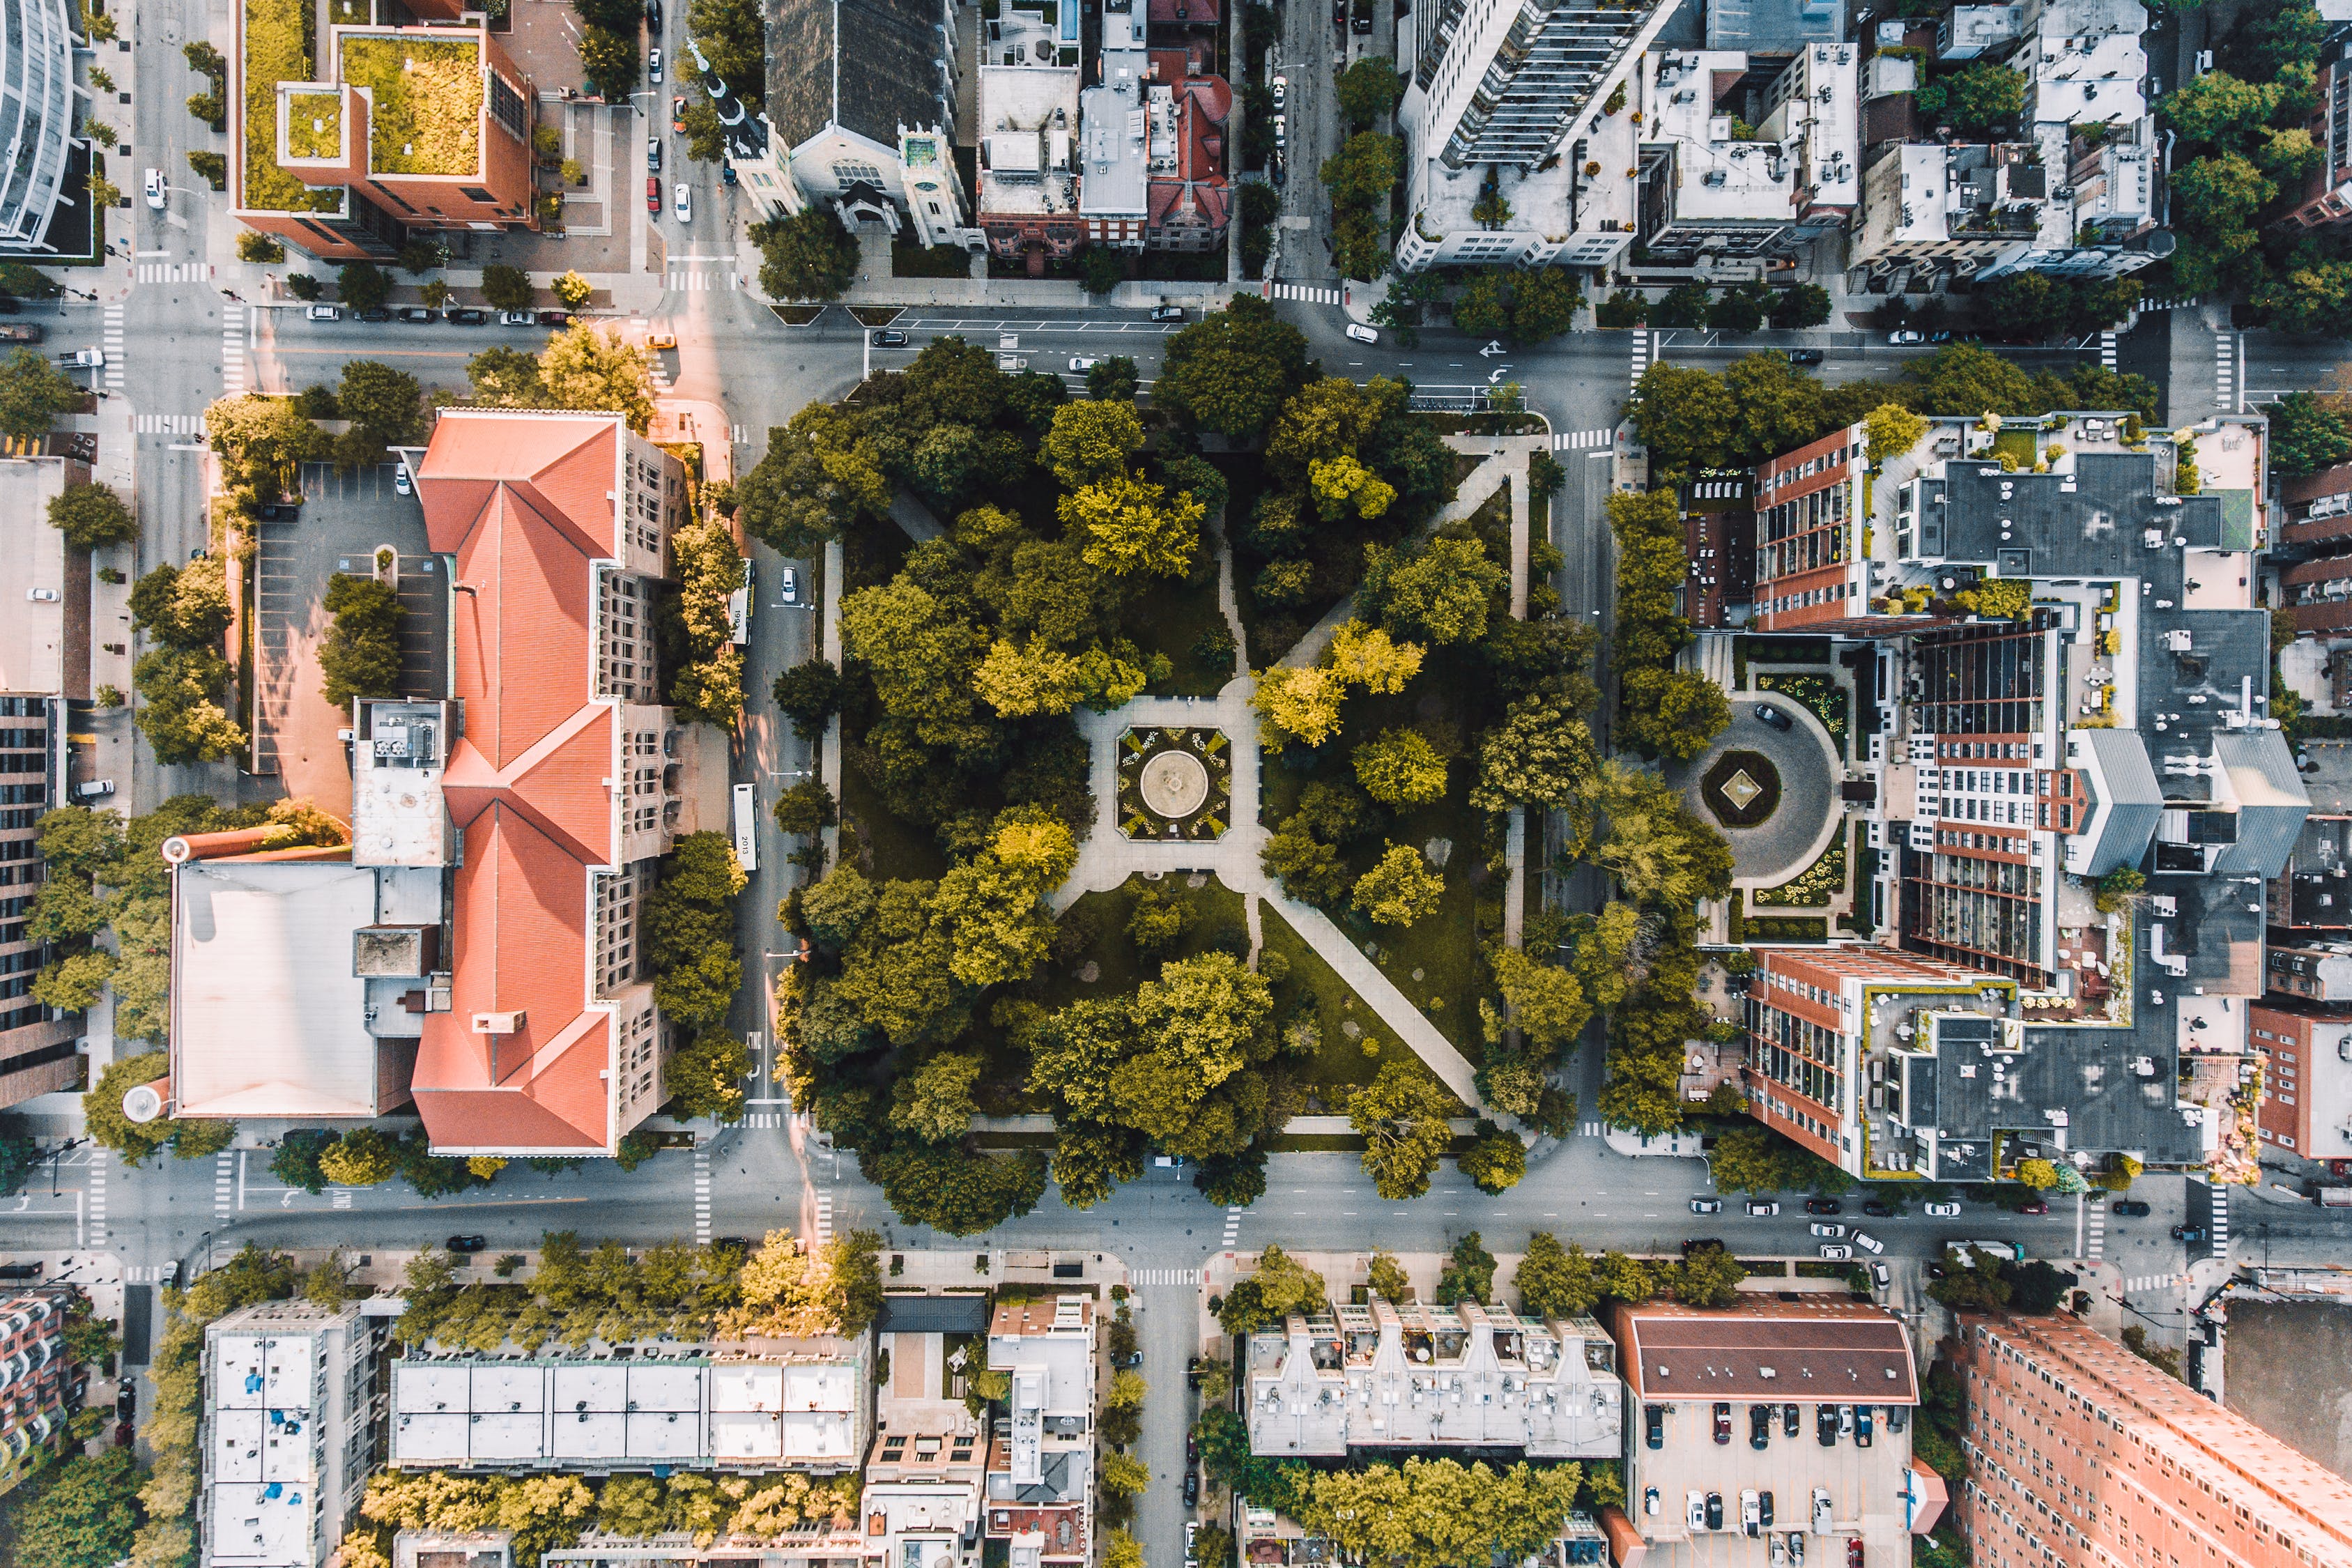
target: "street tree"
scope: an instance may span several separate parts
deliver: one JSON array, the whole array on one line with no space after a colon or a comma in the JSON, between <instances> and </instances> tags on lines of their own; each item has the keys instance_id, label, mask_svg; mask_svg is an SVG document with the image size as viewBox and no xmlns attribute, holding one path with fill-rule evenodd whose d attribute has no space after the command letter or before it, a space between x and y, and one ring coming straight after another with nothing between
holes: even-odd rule
<instances>
[{"instance_id":1,"label":"street tree","mask_svg":"<svg viewBox=\"0 0 2352 1568\"><path fill-rule=\"evenodd\" d=\"M50 524L61 531L69 544L83 550L134 542L140 532L135 520L119 494L105 483L86 481L68 485L48 501L47 510Z\"/></svg>"},{"instance_id":2,"label":"street tree","mask_svg":"<svg viewBox=\"0 0 2352 1568\"><path fill-rule=\"evenodd\" d=\"M1411 1300L1413 1293L1407 1273L1395 1255L1385 1248L1375 1248L1370 1260L1368 1275L1369 1289L1373 1293L1392 1303L1402 1303Z\"/></svg>"},{"instance_id":3,"label":"street tree","mask_svg":"<svg viewBox=\"0 0 2352 1568\"><path fill-rule=\"evenodd\" d=\"M756 110L762 105L767 83L765 24L762 7L754 0L692 0L688 12L688 26L711 70L723 79L730 91Z\"/></svg>"},{"instance_id":4,"label":"street tree","mask_svg":"<svg viewBox=\"0 0 2352 1568\"><path fill-rule=\"evenodd\" d=\"M362 260L344 264L338 273L337 294L340 300L355 311L373 310L382 306L389 296L393 282L392 277L372 262Z\"/></svg>"},{"instance_id":5,"label":"street tree","mask_svg":"<svg viewBox=\"0 0 2352 1568\"><path fill-rule=\"evenodd\" d=\"M1583 299L1566 270L1553 267L1537 267L1516 275L1511 297L1510 333L1521 345L1545 342L1569 330Z\"/></svg>"},{"instance_id":6,"label":"street tree","mask_svg":"<svg viewBox=\"0 0 2352 1568\"><path fill-rule=\"evenodd\" d=\"M1371 1084L1359 1088L1349 1096L1349 1111L1351 1128L1369 1142L1360 1161L1382 1198L1396 1202L1423 1194L1452 1138L1448 1120L1454 1100L1418 1063L1390 1062Z\"/></svg>"},{"instance_id":7,"label":"street tree","mask_svg":"<svg viewBox=\"0 0 2352 1568\"><path fill-rule=\"evenodd\" d=\"M2279 469L2290 475L2305 475L2352 459L2352 430L2339 408L2322 403L2309 392L2288 393L2263 409L2270 421L2272 455ZM51 521L57 521L58 501L51 502Z\"/></svg>"},{"instance_id":8,"label":"street tree","mask_svg":"<svg viewBox=\"0 0 2352 1568\"><path fill-rule=\"evenodd\" d=\"M1457 1167L1482 1192L1493 1196L1508 1190L1523 1179L1527 1169L1525 1147L1517 1137L1489 1121L1481 1120L1476 1138L1457 1158ZM1491 1288L1491 1258L1487 1277Z\"/></svg>"},{"instance_id":9,"label":"street tree","mask_svg":"<svg viewBox=\"0 0 2352 1568\"><path fill-rule=\"evenodd\" d=\"M134 667L134 683L142 700L134 722L149 741L159 762L168 764L221 761L244 750L247 733L228 714L221 700L232 673L219 652L209 647L185 649L167 647L152 649L141 656Z\"/></svg>"},{"instance_id":10,"label":"street tree","mask_svg":"<svg viewBox=\"0 0 2352 1568\"><path fill-rule=\"evenodd\" d=\"M1913 449L1927 432L1927 421L1900 404L1891 402L1878 405L1864 417L1867 433L1866 460L1874 467L1883 465L1887 459Z\"/></svg>"},{"instance_id":11,"label":"street tree","mask_svg":"<svg viewBox=\"0 0 2352 1568\"><path fill-rule=\"evenodd\" d=\"M1391 62L1371 56L1358 59L1338 77L1338 101L1342 115L1351 129L1375 129L1381 125L1402 99L1405 82Z\"/></svg>"},{"instance_id":12,"label":"street tree","mask_svg":"<svg viewBox=\"0 0 2352 1568\"><path fill-rule=\"evenodd\" d=\"M1620 679L1624 709L1618 731L1623 742L1647 755L1685 763L1701 755L1729 723L1731 713L1727 697L1717 682L1701 671L1643 666L1626 669Z\"/></svg>"},{"instance_id":13,"label":"street tree","mask_svg":"<svg viewBox=\"0 0 2352 1568\"><path fill-rule=\"evenodd\" d=\"M831 662L819 656L780 672L772 684L772 697L778 710L792 721L795 733L803 741L814 742L821 738L841 704L843 681L840 672Z\"/></svg>"},{"instance_id":14,"label":"street tree","mask_svg":"<svg viewBox=\"0 0 2352 1568\"><path fill-rule=\"evenodd\" d=\"M1268 302L1246 292L1167 339L1160 374L1154 386L1154 400L1188 424L1213 430L1234 440L1253 440L1264 434L1289 397L1307 377L1306 337L1297 328L1278 318Z\"/></svg>"},{"instance_id":15,"label":"street tree","mask_svg":"<svg viewBox=\"0 0 2352 1568\"><path fill-rule=\"evenodd\" d=\"M118 1447L95 1457L77 1451L44 1484L37 1482L16 1521L13 1543L20 1562L53 1568L110 1568L131 1554L141 1519L139 1496L142 1475L130 1448Z\"/></svg>"},{"instance_id":16,"label":"street tree","mask_svg":"<svg viewBox=\"0 0 2352 1568\"><path fill-rule=\"evenodd\" d=\"M838 298L856 277L859 258L856 241L827 209L813 206L791 217L768 220L753 226L750 236L763 256L759 288L772 298L824 301Z\"/></svg>"},{"instance_id":17,"label":"street tree","mask_svg":"<svg viewBox=\"0 0 2352 1568\"><path fill-rule=\"evenodd\" d=\"M428 433L420 384L415 375L375 361L353 360L343 366L337 391L337 406L349 427L334 440L333 455L339 466L348 470L380 462L390 447L421 445Z\"/></svg>"},{"instance_id":18,"label":"street tree","mask_svg":"<svg viewBox=\"0 0 2352 1568\"><path fill-rule=\"evenodd\" d=\"M1627 417L1660 469L1720 467L1727 460L1740 413L1720 379L1704 370L1657 361L1645 369L1628 404Z\"/></svg>"},{"instance_id":19,"label":"street tree","mask_svg":"<svg viewBox=\"0 0 2352 1568\"><path fill-rule=\"evenodd\" d=\"M1125 355L1114 355L1098 359L1086 373L1087 396L1097 401L1132 403L1138 394L1139 374L1136 360ZM1169 476L1175 482L1175 476L1171 471Z\"/></svg>"},{"instance_id":20,"label":"street tree","mask_svg":"<svg viewBox=\"0 0 2352 1568\"><path fill-rule=\"evenodd\" d=\"M554 335L540 357L541 383L549 408L619 411L631 430L641 436L650 430L654 413L650 354L645 349L625 342L616 331L605 331L588 322L580 322Z\"/></svg>"},{"instance_id":21,"label":"street tree","mask_svg":"<svg viewBox=\"0 0 2352 1568\"><path fill-rule=\"evenodd\" d=\"M1588 786L1587 796L1607 819L1607 831L1591 853L1594 864L1617 878L1633 901L1658 909L1687 908L1700 897L1724 897L1728 890L1732 866L1730 848L1720 837L1693 815L1678 790L1655 774L1637 770L1611 759L1602 763Z\"/></svg>"},{"instance_id":22,"label":"street tree","mask_svg":"<svg viewBox=\"0 0 2352 1568\"><path fill-rule=\"evenodd\" d=\"M1533 1232L1512 1279L1524 1309L1538 1319L1567 1318L1588 1314L1601 1298L1591 1261L1578 1244L1564 1247L1550 1232Z\"/></svg>"},{"instance_id":23,"label":"street tree","mask_svg":"<svg viewBox=\"0 0 2352 1568\"><path fill-rule=\"evenodd\" d=\"M205 409L205 425L210 445L222 460L223 479L240 502L274 502L297 490L299 465L326 456L331 441L316 424L298 413L289 400L249 394L216 401Z\"/></svg>"},{"instance_id":24,"label":"street tree","mask_svg":"<svg viewBox=\"0 0 2352 1568\"><path fill-rule=\"evenodd\" d=\"M535 306L537 290L523 269L507 264L494 263L484 268L479 287L487 305L502 311L522 311L530 310Z\"/></svg>"}]
</instances>

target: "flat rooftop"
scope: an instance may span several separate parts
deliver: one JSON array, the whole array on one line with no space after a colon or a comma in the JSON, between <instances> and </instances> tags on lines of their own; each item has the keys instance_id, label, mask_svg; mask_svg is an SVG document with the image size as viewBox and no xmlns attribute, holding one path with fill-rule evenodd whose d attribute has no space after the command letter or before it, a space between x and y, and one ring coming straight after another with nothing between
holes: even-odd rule
<instances>
[{"instance_id":1,"label":"flat rooftop","mask_svg":"<svg viewBox=\"0 0 2352 1568\"><path fill-rule=\"evenodd\" d=\"M1716 112L1717 82L1746 74L1749 62L1744 52L1696 51L1655 55L1645 142L1672 143L1676 159L1677 184L1673 195L1675 220L1744 219L1787 222L1792 215L1794 161L1777 142L1735 137L1735 118Z\"/></svg>"},{"instance_id":2,"label":"flat rooftop","mask_svg":"<svg viewBox=\"0 0 2352 1568\"><path fill-rule=\"evenodd\" d=\"M0 618L0 691L52 696L66 693L69 613L79 609L86 671L89 576L86 562L79 575L82 603L78 606L66 601L70 589L65 536L47 521L47 504L68 484L67 460L60 458L0 461L0 600L8 609ZM44 591L58 596L48 600L33 596Z\"/></svg>"},{"instance_id":3,"label":"flat rooftop","mask_svg":"<svg viewBox=\"0 0 2352 1568\"><path fill-rule=\"evenodd\" d=\"M1658 1302L1621 1310L1616 1324L1625 1378L1643 1402L1773 1400L1911 1405L1919 1402L1916 1371L1904 1323L1880 1307L1838 1299L1790 1302L1750 1299L1731 1309L1714 1310Z\"/></svg>"},{"instance_id":4,"label":"flat rooftop","mask_svg":"<svg viewBox=\"0 0 2352 1568\"><path fill-rule=\"evenodd\" d=\"M482 51L478 37L421 37L412 31L337 32L340 79L369 91L370 168L376 173L436 175L472 175L481 163L480 129L485 89Z\"/></svg>"}]
</instances>

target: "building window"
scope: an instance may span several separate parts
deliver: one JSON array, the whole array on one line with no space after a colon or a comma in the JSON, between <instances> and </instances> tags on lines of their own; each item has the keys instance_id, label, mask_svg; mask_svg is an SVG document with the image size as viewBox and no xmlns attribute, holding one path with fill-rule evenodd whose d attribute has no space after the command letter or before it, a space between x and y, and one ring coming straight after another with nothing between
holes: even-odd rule
<instances>
[{"instance_id":1,"label":"building window","mask_svg":"<svg viewBox=\"0 0 2352 1568\"><path fill-rule=\"evenodd\" d=\"M492 118L520 140L527 137L527 110L523 98L500 77L494 72L490 75L488 91L488 108Z\"/></svg>"},{"instance_id":2,"label":"building window","mask_svg":"<svg viewBox=\"0 0 2352 1568\"><path fill-rule=\"evenodd\" d=\"M478 186L460 187L461 195L472 201L486 205L495 205L497 199L492 192L485 188Z\"/></svg>"},{"instance_id":3,"label":"building window","mask_svg":"<svg viewBox=\"0 0 2352 1568\"><path fill-rule=\"evenodd\" d=\"M598 585L599 694L647 703L656 699L647 594L637 577L608 570L600 576Z\"/></svg>"},{"instance_id":4,"label":"building window","mask_svg":"<svg viewBox=\"0 0 2352 1568\"><path fill-rule=\"evenodd\" d=\"M600 876L595 888L595 925L597 990L599 995L610 995L635 983L640 972L635 927L640 879L635 870L625 870Z\"/></svg>"}]
</instances>

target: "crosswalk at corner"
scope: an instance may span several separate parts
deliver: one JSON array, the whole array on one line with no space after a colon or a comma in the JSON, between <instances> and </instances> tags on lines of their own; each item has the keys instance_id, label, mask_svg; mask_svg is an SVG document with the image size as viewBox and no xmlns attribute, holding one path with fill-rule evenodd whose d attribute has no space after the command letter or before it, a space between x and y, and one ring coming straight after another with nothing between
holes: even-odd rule
<instances>
[{"instance_id":1,"label":"crosswalk at corner","mask_svg":"<svg viewBox=\"0 0 2352 1568\"><path fill-rule=\"evenodd\" d=\"M135 275L139 282L175 282L209 280L215 275L213 264L197 262L183 263L140 263Z\"/></svg>"},{"instance_id":2,"label":"crosswalk at corner","mask_svg":"<svg viewBox=\"0 0 2352 1568\"><path fill-rule=\"evenodd\" d=\"M1632 333L1631 367L1630 384L1638 385L1650 363L1651 344L1651 334L1646 329L1635 328Z\"/></svg>"},{"instance_id":3,"label":"crosswalk at corner","mask_svg":"<svg viewBox=\"0 0 2352 1568\"><path fill-rule=\"evenodd\" d=\"M215 1220L224 1220L229 1217L234 1208L236 1154L233 1150L216 1152L214 1199Z\"/></svg>"},{"instance_id":4,"label":"crosswalk at corner","mask_svg":"<svg viewBox=\"0 0 2352 1568\"><path fill-rule=\"evenodd\" d=\"M1227 1209L1222 1246L1230 1249L1235 1243L1244 1211L1238 1205Z\"/></svg>"},{"instance_id":5,"label":"crosswalk at corner","mask_svg":"<svg viewBox=\"0 0 2352 1568\"><path fill-rule=\"evenodd\" d=\"M136 415L134 418L134 434L154 434L176 436L197 436L205 433L203 415Z\"/></svg>"},{"instance_id":6,"label":"crosswalk at corner","mask_svg":"<svg viewBox=\"0 0 2352 1568\"><path fill-rule=\"evenodd\" d=\"M694 1151L695 1233L697 1245L708 1245L711 1237L710 1202L711 1198L711 1180L709 1152L706 1146L698 1145Z\"/></svg>"},{"instance_id":7,"label":"crosswalk at corner","mask_svg":"<svg viewBox=\"0 0 2352 1568\"><path fill-rule=\"evenodd\" d=\"M125 341L125 306L119 301L104 306L101 346L105 362L103 369L104 382L110 391L119 391L125 386L125 371L122 362Z\"/></svg>"},{"instance_id":8,"label":"crosswalk at corner","mask_svg":"<svg viewBox=\"0 0 2352 1568\"><path fill-rule=\"evenodd\" d=\"M2179 1273L2163 1275L2131 1277L2123 1281L2126 1294L2136 1294L2176 1288L2187 1281L2189 1276Z\"/></svg>"},{"instance_id":9,"label":"crosswalk at corner","mask_svg":"<svg viewBox=\"0 0 2352 1568\"><path fill-rule=\"evenodd\" d=\"M1570 432L1556 433L1553 438L1553 450L1576 450L1612 446L1615 434L1613 427Z\"/></svg>"},{"instance_id":10,"label":"crosswalk at corner","mask_svg":"<svg viewBox=\"0 0 2352 1568\"><path fill-rule=\"evenodd\" d=\"M784 1113L761 1111L747 1113L741 1124L748 1128L771 1129L782 1126L785 1119Z\"/></svg>"},{"instance_id":11,"label":"crosswalk at corner","mask_svg":"<svg viewBox=\"0 0 2352 1568\"><path fill-rule=\"evenodd\" d=\"M224 397L242 396L247 387L247 371L245 349L246 327L246 312L243 305L232 303L224 307L222 338Z\"/></svg>"},{"instance_id":12,"label":"crosswalk at corner","mask_svg":"<svg viewBox=\"0 0 2352 1568\"><path fill-rule=\"evenodd\" d=\"M731 269L724 272L707 272L675 270L667 272L667 288L673 291L695 292L701 291L738 291L740 287L740 274Z\"/></svg>"},{"instance_id":13,"label":"crosswalk at corner","mask_svg":"<svg viewBox=\"0 0 2352 1568\"><path fill-rule=\"evenodd\" d=\"M1143 1268L1130 1271L1128 1281L1134 1286L1165 1285L1199 1285L1202 1273L1198 1268Z\"/></svg>"},{"instance_id":14,"label":"crosswalk at corner","mask_svg":"<svg viewBox=\"0 0 2352 1568\"><path fill-rule=\"evenodd\" d=\"M89 1164L86 1216L87 1229L86 1238L82 1245L94 1247L104 1247L109 1237L106 1217L106 1193L108 1174L112 1155L110 1151L100 1149L94 1154Z\"/></svg>"},{"instance_id":15,"label":"crosswalk at corner","mask_svg":"<svg viewBox=\"0 0 2352 1568\"><path fill-rule=\"evenodd\" d=\"M2210 1204L2211 1257L2226 1257L2229 1249L2229 1222L2227 1188L2217 1184L2212 1189Z\"/></svg>"},{"instance_id":16,"label":"crosswalk at corner","mask_svg":"<svg viewBox=\"0 0 2352 1568\"><path fill-rule=\"evenodd\" d=\"M730 443L736 445L742 445L748 441L748 428L741 425L732 425L730 428Z\"/></svg>"},{"instance_id":17,"label":"crosswalk at corner","mask_svg":"<svg viewBox=\"0 0 2352 1568\"><path fill-rule=\"evenodd\" d=\"M1602 1136L1605 1131L1604 1123L1595 1121L1582 1122L1579 1131L1584 1135L1593 1137Z\"/></svg>"},{"instance_id":18,"label":"crosswalk at corner","mask_svg":"<svg viewBox=\"0 0 2352 1568\"><path fill-rule=\"evenodd\" d=\"M2117 333L2113 331L2105 331L2100 335L2101 362L2104 368L2111 372L2116 370L2118 363L2117 345Z\"/></svg>"},{"instance_id":19,"label":"crosswalk at corner","mask_svg":"<svg viewBox=\"0 0 2352 1568\"><path fill-rule=\"evenodd\" d=\"M2084 1258L2095 1260L2103 1258L2105 1211L2102 1205L2094 1203L2088 1207L2085 1245Z\"/></svg>"},{"instance_id":20,"label":"crosswalk at corner","mask_svg":"<svg viewBox=\"0 0 2352 1568\"><path fill-rule=\"evenodd\" d=\"M1272 284L1272 297L1276 299L1293 300L1323 304L1338 304L1341 302L1341 294L1338 289L1280 283Z\"/></svg>"},{"instance_id":21,"label":"crosswalk at corner","mask_svg":"<svg viewBox=\"0 0 2352 1568\"><path fill-rule=\"evenodd\" d=\"M2234 411L2236 405L2235 377L2237 341L2234 333L2225 331L2216 336L2215 346L2216 405L2225 412Z\"/></svg>"},{"instance_id":22,"label":"crosswalk at corner","mask_svg":"<svg viewBox=\"0 0 2352 1568\"><path fill-rule=\"evenodd\" d=\"M833 1199L830 1192L821 1192L816 1194L815 1240L821 1246L829 1242L833 1235Z\"/></svg>"}]
</instances>

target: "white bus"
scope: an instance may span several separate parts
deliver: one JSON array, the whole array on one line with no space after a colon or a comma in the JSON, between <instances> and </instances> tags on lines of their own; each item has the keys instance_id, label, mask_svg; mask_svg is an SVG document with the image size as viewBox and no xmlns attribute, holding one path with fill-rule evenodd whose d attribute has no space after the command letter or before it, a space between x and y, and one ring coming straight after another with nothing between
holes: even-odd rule
<instances>
[{"instance_id":1,"label":"white bus","mask_svg":"<svg viewBox=\"0 0 2352 1568\"><path fill-rule=\"evenodd\" d=\"M750 622L754 594L754 563L746 558L743 562L743 584L731 593L730 607L731 641L738 646L748 646L750 639Z\"/></svg>"},{"instance_id":2,"label":"white bus","mask_svg":"<svg viewBox=\"0 0 2352 1568\"><path fill-rule=\"evenodd\" d=\"M758 810L755 785L748 783L733 785L731 816L734 850L739 863L747 873L757 870L757 825Z\"/></svg>"}]
</instances>

